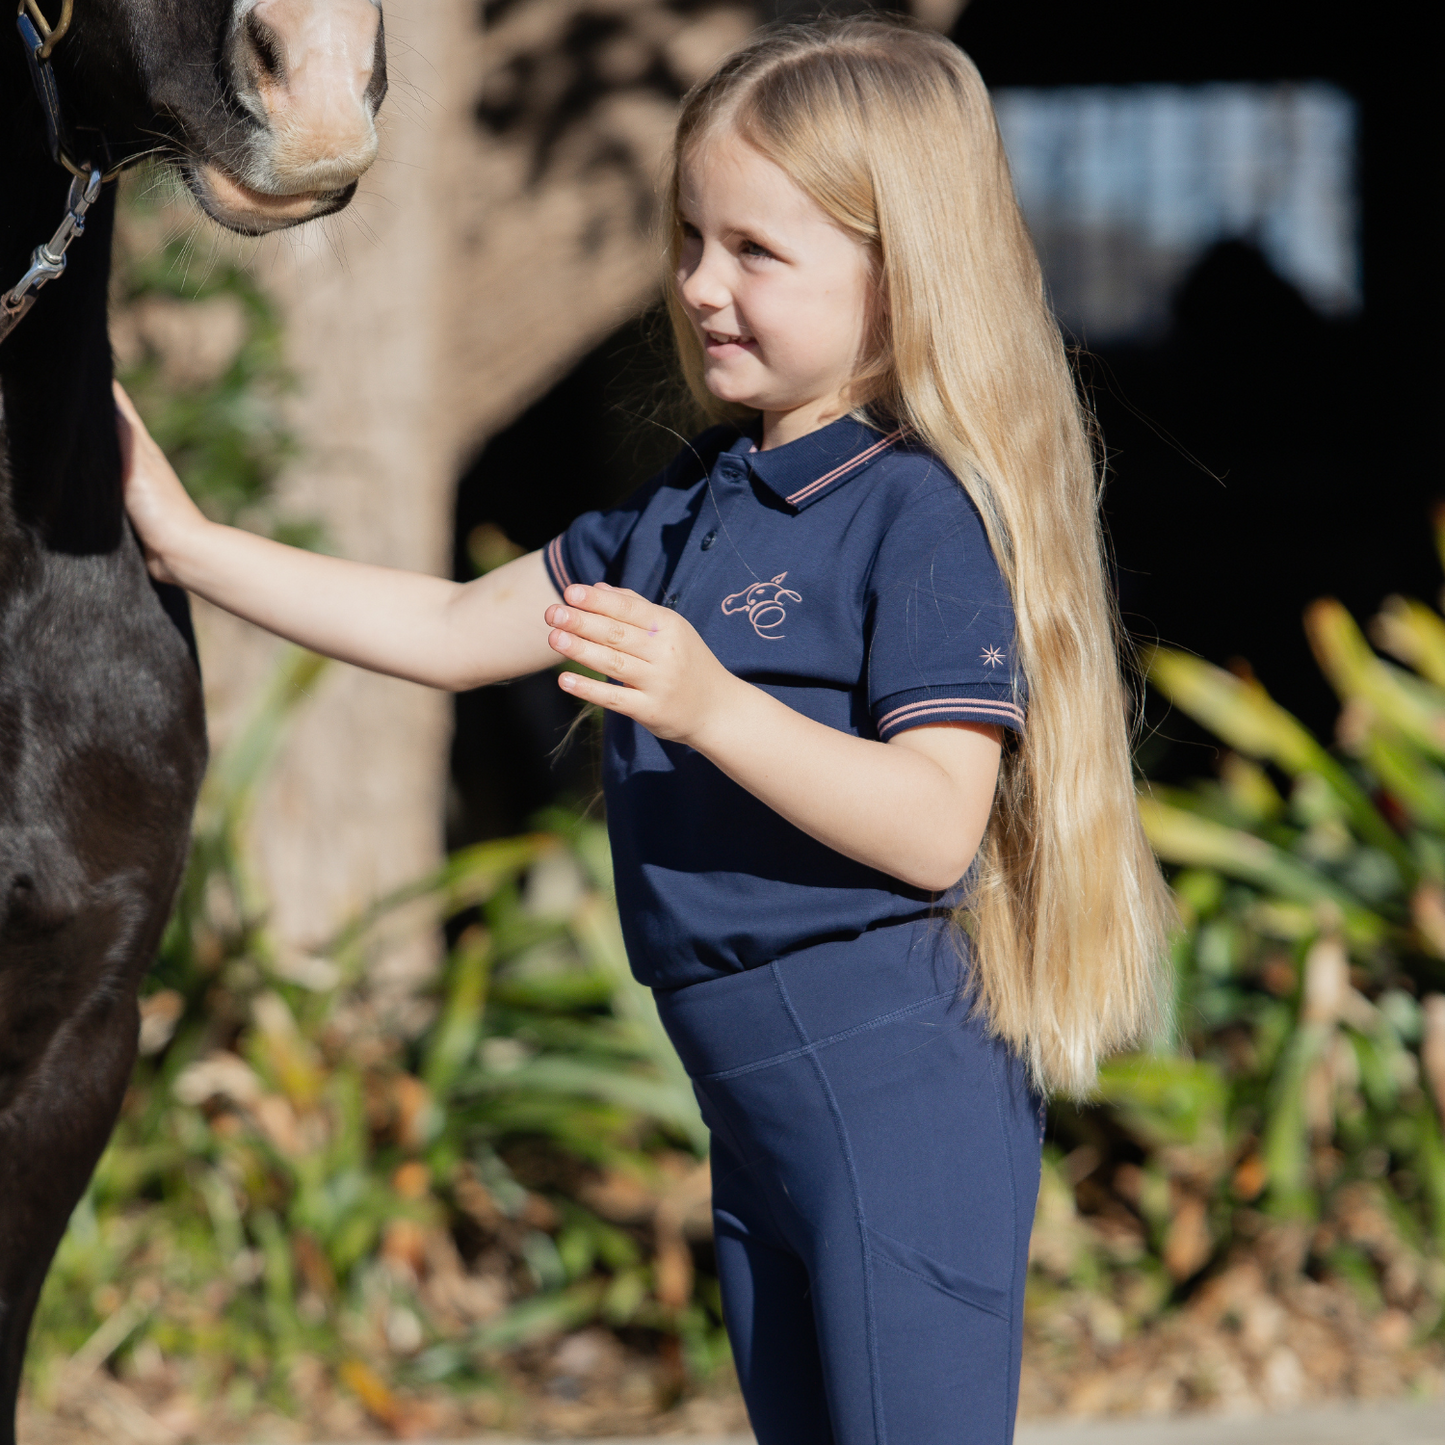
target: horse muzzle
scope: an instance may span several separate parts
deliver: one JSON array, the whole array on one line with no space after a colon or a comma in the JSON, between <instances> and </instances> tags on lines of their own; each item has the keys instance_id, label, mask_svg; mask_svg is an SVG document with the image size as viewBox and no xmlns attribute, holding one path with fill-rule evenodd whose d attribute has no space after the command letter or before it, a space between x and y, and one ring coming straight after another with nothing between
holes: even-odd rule
<instances>
[{"instance_id":1,"label":"horse muzzle","mask_svg":"<svg viewBox=\"0 0 1445 1445\"><path fill-rule=\"evenodd\" d=\"M375 116L386 90L386 62L381 10L375 0L238 0L225 56L233 93L253 123L248 140L225 157L199 159L190 169L191 186L203 207L216 221L240 232L259 235L332 213L349 202L357 183L379 152Z\"/></svg>"},{"instance_id":2,"label":"horse muzzle","mask_svg":"<svg viewBox=\"0 0 1445 1445\"><path fill-rule=\"evenodd\" d=\"M338 211L350 201L357 188L356 180L335 190L306 191L289 194L260 191L247 185L217 163L205 162L188 167L187 176L191 191L202 208L214 221L238 233L258 236L304 223Z\"/></svg>"}]
</instances>

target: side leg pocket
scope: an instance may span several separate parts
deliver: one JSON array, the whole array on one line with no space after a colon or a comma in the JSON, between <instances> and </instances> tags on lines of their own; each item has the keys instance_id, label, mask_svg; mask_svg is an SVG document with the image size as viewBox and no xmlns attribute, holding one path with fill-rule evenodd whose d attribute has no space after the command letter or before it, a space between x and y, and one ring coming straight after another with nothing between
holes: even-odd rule
<instances>
[{"instance_id":1,"label":"side leg pocket","mask_svg":"<svg viewBox=\"0 0 1445 1445\"><path fill-rule=\"evenodd\" d=\"M889 1439L916 1445L1008 1445L1014 1432L1010 1408L1014 1328L1011 1292L976 1280L869 1227L866 1234L872 1260L883 1409Z\"/></svg>"}]
</instances>

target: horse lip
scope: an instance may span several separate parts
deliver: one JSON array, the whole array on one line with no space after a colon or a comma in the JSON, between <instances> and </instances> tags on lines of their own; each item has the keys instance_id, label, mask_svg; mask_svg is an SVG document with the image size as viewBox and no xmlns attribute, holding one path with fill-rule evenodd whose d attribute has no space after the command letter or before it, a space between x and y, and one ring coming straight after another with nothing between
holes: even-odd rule
<instances>
[{"instance_id":1,"label":"horse lip","mask_svg":"<svg viewBox=\"0 0 1445 1445\"><path fill-rule=\"evenodd\" d=\"M188 181L200 205L213 220L231 230L247 235L261 235L294 226L338 210L348 202L355 189L355 183L335 190L311 191L283 194L261 191L247 185L213 159L189 167Z\"/></svg>"}]
</instances>

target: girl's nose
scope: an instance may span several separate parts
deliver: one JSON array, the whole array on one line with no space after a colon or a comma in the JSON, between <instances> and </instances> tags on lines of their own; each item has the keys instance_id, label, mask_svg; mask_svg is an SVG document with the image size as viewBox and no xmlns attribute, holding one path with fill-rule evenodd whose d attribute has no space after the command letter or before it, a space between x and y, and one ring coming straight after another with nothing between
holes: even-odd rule
<instances>
[{"instance_id":1,"label":"girl's nose","mask_svg":"<svg viewBox=\"0 0 1445 1445\"><path fill-rule=\"evenodd\" d=\"M684 272L680 277L680 293L685 304L693 310L716 312L729 304L731 298L712 248L705 248L690 273Z\"/></svg>"}]
</instances>

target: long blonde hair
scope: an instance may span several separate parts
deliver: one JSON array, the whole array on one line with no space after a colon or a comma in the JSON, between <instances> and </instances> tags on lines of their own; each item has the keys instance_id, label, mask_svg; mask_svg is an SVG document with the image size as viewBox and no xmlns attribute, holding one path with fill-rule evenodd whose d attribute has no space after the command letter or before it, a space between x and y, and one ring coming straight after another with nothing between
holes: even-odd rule
<instances>
[{"instance_id":1,"label":"long blonde hair","mask_svg":"<svg viewBox=\"0 0 1445 1445\"><path fill-rule=\"evenodd\" d=\"M680 164L699 144L720 133L734 133L783 170L836 224L870 248L878 284L880 323L855 385L859 415L905 427L959 478L982 517L1016 609L1018 658L1028 687L1027 728L1017 745L1005 749L995 804L960 919L972 937L972 987L992 1030L1020 1051L1040 1087L1082 1096L1094 1086L1099 1058L1160 1028L1165 1007L1161 971L1172 910L1167 889L1139 823L1132 780L1128 697L1118 665L1121 634L1106 577L1094 448L1060 333L1047 305L1037 257L1019 209L992 106L976 68L953 43L906 22L870 16L783 27L762 33L686 97L675 137L671 194L673 274L682 239L677 207ZM696 399L714 417L736 414L705 391L699 341L671 286L668 301L683 372Z\"/></svg>"}]
</instances>

